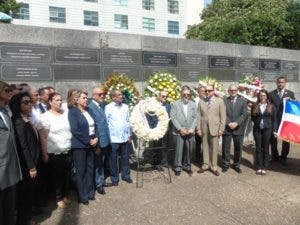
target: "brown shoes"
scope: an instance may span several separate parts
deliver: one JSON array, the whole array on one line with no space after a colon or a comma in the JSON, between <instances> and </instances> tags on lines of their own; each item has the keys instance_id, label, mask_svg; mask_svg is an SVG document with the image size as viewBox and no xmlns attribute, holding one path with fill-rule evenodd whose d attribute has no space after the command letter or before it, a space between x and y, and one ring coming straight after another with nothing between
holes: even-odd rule
<instances>
[{"instance_id":1,"label":"brown shoes","mask_svg":"<svg viewBox=\"0 0 300 225\"><path fill-rule=\"evenodd\" d=\"M215 176L219 176L220 174L217 170L213 170L211 171Z\"/></svg>"},{"instance_id":2,"label":"brown shoes","mask_svg":"<svg viewBox=\"0 0 300 225\"><path fill-rule=\"evenodd\" d=\"M198 173L203 173L209 169L204 169L200 168L197 172Z\"/></svg>"}]
</instances>

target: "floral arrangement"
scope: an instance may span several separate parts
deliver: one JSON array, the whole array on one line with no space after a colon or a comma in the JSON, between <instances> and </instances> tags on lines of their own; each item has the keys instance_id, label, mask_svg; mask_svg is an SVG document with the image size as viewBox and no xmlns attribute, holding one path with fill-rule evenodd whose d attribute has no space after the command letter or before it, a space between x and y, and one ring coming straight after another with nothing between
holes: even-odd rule
<instances>
[{"instance_id":1,"label":"floral arrangement","mask_svg":"<svg viewBox=\"0 0 300 225\"><path fill-rule=\"evenodd\" d=\"M139 93L135 85L134 81L126 76L127 75L115 73L107 78L103 85L107 94L106 99L107 103L112 101L110 94L110 93L113 89L117 89L121 91L123 95L123 103L124 103L128 104L130 109L132 109L135 104L137 104L139 97Z\"/></svg>"},{"instance_id":2,"label":"floral arrangement","mask_svg":"<svg viewBox=\"0 0 300 225\"><path fill-rule=\"evenodd\" d=\"M225 95L225 90L223 86L223 84L222 84L216 79L210 77L207 77L200 79L198 83L199 83L199 86L202 86L213 85L215 90L215 94L220 97L226 96Z\"/></svg>"},{"instance_id":3,"label":"floral arrangement","mask_svg":"<svg viewBox=\"0 0 300 225\"><path fill-rule=\"evenodd\" d=\"M251 76L246 76L242 79L240 81L238 86L239 90L239 94L244 97L248 100L252 102L256 102L258 93L264 86L260 78L256 76L250 75Z\"/></svg>"},{"instance_id":4,"label":"floral arrangement","mask_svg":"<svg viewBox=\"0 0 300 225\"><path fill-rule=\"evenodd\" d=\"M133 131L137 137L142 139L146 141L158 140L162 138L165 134L168 128L169 120L168 114L165 109L160 102L159 102L153 97L149 97L144 100L139 101L139 102L133 109L131 113L130 121ZM150 128L148 121L146 117L146 113L152 116L156 115L158 119L158 125L154 128Z\"/></svg>"},{"instance_id":5,"label":"floral arrangement","mask_svg":"<svg viewBox=\"0 0 300 225\"><path fill-rule=\"evenodd\" d=\"M147 81L147 86L144 93L145 97L153 97L158 95L160 91L164 91L168 92L167 102L172 102L179 99L180 95L181 85L177 78L172 74L167 72L163 72L159 71L160 72L156 72L149 77Z\"/></svg>"}]
</instances>

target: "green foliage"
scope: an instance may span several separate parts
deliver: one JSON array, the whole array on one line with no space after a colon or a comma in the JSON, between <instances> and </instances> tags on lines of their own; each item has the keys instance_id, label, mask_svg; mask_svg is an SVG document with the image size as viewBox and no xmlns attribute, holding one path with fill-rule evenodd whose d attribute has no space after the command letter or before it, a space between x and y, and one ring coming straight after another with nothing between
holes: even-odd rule
<instances>
[{"instance_id":1,"label":"green foliage","mask_svg":"<svg viewBox=\"0 0 300 225\"><path fill-rule=\"evenodd\" d=\"M202 22L189 28L186 34L187 39L195 39L209 41L215 41L242 44L244 44L299 49L300 18L300 2L296 0L215 0L204 9L201 16Z\"/></svg>"},{"instance_id":2,"label":"green foliage","mask_svg":"<svg viewBox=\"0 0 300 225\"><path fill-rule=\"evenodd\" d=\"M0 12L5 12L3 13L9 14L11 10L12 13L13 12L17 12L21 6L22 3L18 3L14 0L0 0Z\"/></svg>"}]
</instances>

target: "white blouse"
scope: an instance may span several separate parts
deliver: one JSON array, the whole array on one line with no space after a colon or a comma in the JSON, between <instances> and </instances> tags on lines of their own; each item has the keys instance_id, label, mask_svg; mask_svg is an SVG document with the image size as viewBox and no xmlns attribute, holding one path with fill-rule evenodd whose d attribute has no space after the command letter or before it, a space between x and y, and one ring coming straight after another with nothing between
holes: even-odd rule
<instances>
[{"instance_id":1,"label":"white blouse","mask_svg":"<svg viewBox=\"0 0 300 225\"><path fill-rule=\"evenodd\" d=\"M89 136L94 135L95 133L95 126L93 118L91 117L87 111L86 110L83 114L85 117L88 123L89 127Z\"/></svg>"}]
</instances>

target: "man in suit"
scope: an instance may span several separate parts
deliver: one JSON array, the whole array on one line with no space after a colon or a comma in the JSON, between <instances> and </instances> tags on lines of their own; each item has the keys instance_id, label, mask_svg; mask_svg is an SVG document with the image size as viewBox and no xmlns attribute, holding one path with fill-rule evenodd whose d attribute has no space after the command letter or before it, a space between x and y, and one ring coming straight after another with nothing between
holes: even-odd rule
<instances>
[{"instance_id":1,"label":"man in suit","mask_svg":"<svg viewBox=\"0 0 300 225\"><path fill-rule=\"evenodd\" d=\"M91 111L91 115L95 122L96 127L98 136L98 147L100 150L95 157L95 181L96 189L98 193L103 195L105 194L104 185L105 187L104 166L104 157L109 159L110 153L110 141L108 124L106 118L104 110L101 106L105 99L106 95L104 89L101 85L100 87L94 87L92 93L92 99L88 106Z\"/></svg>"},{"instance_id":2,"label":"man in suit","mask_svg":"<svg viewBox=\"0 0 300 225\"><path fill-rule=\"evenodd\" d=\"M17 184L22 178L21 170L17 153L14 131L12 123L7 111L6 106L12 95L12 90L8 84L2 81L0 81L0 142L0 153L1 157L0 170L0 224L11 225L15 224L16 196Z\"/></svg>"},{"instance_id":3,"label":"man in suit","mask_svg":"<svg viewBox=\"0 0 300 225\"><path fill-rule=\"evenodd\" d=\"M43 88L39 88L38 93L40 97L40 103L38 105L40 109L41 113L43 113L47 111L48 111L48 106L50 90L49 91L48 87L41 87Z\"/></svg>"},{"instance_id":4,"label":"man in suit","mask_svg":"<svg viewBox=\"0 0 300 225\"><path fill-rule=\"evenodd\" d=\"M278 77L276 82L277 84L277 89L274 90L269 93L270 102L274 104L274 105L277 110L277 116L278 124L280 124L282 118L283 110L283 99L295 99L294 94L292 91L286 89L286 78L284 77ZM279 155L277 147L277 138L272 133L271 138L271 150L272 158L274 161L278 161L280 159L283 165L285 165L287 157L289 153L290 145L288 142L283 141L282 144L282 149L280 158Z\"/></svg>"},{"instance_id":5,"label":"man in suit","mask_svg":"<svg viewBox=\"0 0 300 225\"><path fill-rule=\"evenodd\" d=\"M219 137L222 136L225 128L226 116L226 108L223 99L218 97L214 96L214 85L207 85L205 88L206 97L205 100L200 99L198 109L198 120L197 131L199 136L202 136L203 146L203 163L202 167L196 172L202 173L210 169L215 176L219 176L220 175L217 169L217 160L219 141Z\"/></svg>"},{"instance_id":6,"label":"man in suit","mask_svg":"<svg viewBox=\"0 0 300 225\"><path fill-rule=\"evenodd\" d=\"M197 112L196 105L191 99L191 89L187 86L183 86L181 90L181 99L176 101L171 104L171 110L170 115L173 126L173 134L175 138L176 148L175 154L174 167L175 175L179 176L181 172L181 169L185 170L188 174L192 174L191 165L191 155L194 144L195 128L197 124Z\"/></svg>"},{"instance_id":7,"label":"man in suit","mask_svg":"<svg viewBox=\"0 0 300 225\"><path fill-rule=\"evenodd\" d=\"M245 129L247 114L247 101L242 97L237 95L238 91L238 87L232 83L228 89L229 96L224 100L226 108L226 124L224 133L222 137L222 157L223 167L222 172L226 172L228 170L230 163L230 157L231 139L233 139L234 147L234 157L233 168L236 172L241 173L240 164L242 152L242 148L243 140Z\"/></svg>"}]
</instances>

